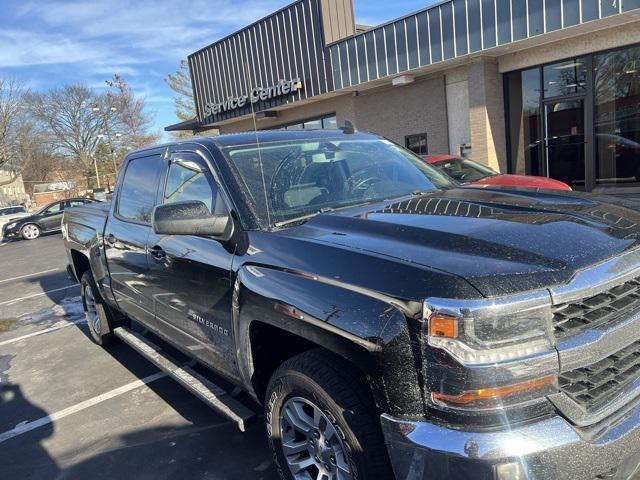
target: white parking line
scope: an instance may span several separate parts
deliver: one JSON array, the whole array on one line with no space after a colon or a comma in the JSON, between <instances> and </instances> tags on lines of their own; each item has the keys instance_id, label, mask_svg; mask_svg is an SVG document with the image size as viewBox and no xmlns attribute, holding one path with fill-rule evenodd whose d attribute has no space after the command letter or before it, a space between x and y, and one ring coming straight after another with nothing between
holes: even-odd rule
<instances>
[{"instance_id":1,"label":"white parking line","mask_svg":"<svg viewBox=\"0 0 640 480\"><path fill-rule=\"evenodd\" d=\"M80 286L78 284L74 284L68 286L51 290L14 299L6 301L0 303L0 306L8 305L19 302L25 300L57 292Z\"/></svg>"},{"instance_id":2,"label":"white parking line","mask_svg":"<svg viewBox=\"0 0 640 480\"><path fill-rule=\"evenodd\" d=\"M36 276L56 271L62 271L65 269L61 268L53 268L55 269L51 269L35 273L20 276L14 277L8 279L0 280L0 284L17 280L34 276Z\"/></svg>"},{"instance_id":3,"label":"white parking line","mask_svg":"<svg viewBox=\"0 0 640 480\"><path fill-rule=\"evenodd\" d=\"M48 424L91 407L95 405L133 390L167 376L164 372L159 372L141 379L137 380L125 385L77 404L52 414L27 423L21 424L10 430L0 434L0 443Z\"/></svg>"},{"instance_id":4,"label":"white parking line","mask_svg":"<svg viewBox=\"0 0 640 480\"><path fill-rule=\"evenodd\" d=\"M44 334L62 329L77 324L86 322L85 318L69 322L64 322L63 324L57 325L21 336L0 342L0 346L4 346L10 344L30 338Z\"/></svg>"}]
</instances>

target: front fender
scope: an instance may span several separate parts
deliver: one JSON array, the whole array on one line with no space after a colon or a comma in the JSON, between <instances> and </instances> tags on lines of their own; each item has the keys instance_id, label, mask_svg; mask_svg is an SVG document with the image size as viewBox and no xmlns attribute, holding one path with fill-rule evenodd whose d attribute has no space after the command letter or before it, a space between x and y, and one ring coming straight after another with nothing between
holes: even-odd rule
<instances>
[{"instance_id":1,"label":"front fender","mask_svg":"<svg viewBox=\"0 0 640 480\"><path fill-rule=\"evenodd\" d=\"M424 412L422 380L419 375L420 347L414 344L415 330L419 331L418 318L422 306L411 302L404 302L331 279L281 269L245 265L238 272L234 288L233 319L240 372L246 385L250 387L256 369L251 356L250 331L252 322L258 321L277 327L341 356L357 367L365 376L371 387L375 402L381 410L393 414L420 415Z\"/></svg>"}]
</instances>

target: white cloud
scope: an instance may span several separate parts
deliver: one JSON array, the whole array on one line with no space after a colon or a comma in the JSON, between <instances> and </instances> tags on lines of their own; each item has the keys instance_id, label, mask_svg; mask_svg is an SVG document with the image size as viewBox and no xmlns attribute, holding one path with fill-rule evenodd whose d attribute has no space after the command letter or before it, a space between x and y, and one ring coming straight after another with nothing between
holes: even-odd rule
<instances>
[{"instance_id":1,"label":"white cloud","mask_svg":"<svg viewBox=\"0 0 640 480\"><path fill-rule=\"evenodd\" d=\"M197 0L188 2L140 0L135 2L116 0L95 2L63 1L31 1L24 2L16 11L17 18L24 20L31 26L29 32L13 32L14 36L20 33L32 47L16 53L25 43L10 43L9 39L1 40L8 33L0 31L0 65L10 66L50 63L75 63L108 58L111 63L126 64L120 59L129 58L129 63L149 62L165 59L177 60L287 3L287 0ZM61 32L54 35L46 32Z\"/></svg>"}]
</instances>

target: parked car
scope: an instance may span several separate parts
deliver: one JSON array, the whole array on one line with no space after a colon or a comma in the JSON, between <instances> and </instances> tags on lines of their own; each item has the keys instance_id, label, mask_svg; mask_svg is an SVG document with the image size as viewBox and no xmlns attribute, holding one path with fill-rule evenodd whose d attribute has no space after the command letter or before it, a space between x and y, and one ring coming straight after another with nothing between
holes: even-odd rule
<instances>
[{"instance_id":1,"label":"parked car","mask_svg":"<svg viewBox=\"0 0 640 480\"><path fill-rule=\"evenodd\" d=\"M26 240L32 240L37 239L44 232L60 231L61 227L62 216L65 210L69 208L84 205L93 201L93 200L85 198L71 198L49 204L32 214L6 224L2 228L2 238L15 238L20 237Z\"/></svg>"},{"instance_id":2,"label":"parked car","mask_svg":"<svg viewBox=\"0 0 640 480\"><path fill-rule=\"evenodd\" d=\"M461 183L474 186L496 185L503 186L572 191L571 187L565 183L557 180L546 177L505 174L501 174L486 166L469 159L451 155L429 155L424 157L428 163L441 169L451 177Z\"/></svg>"},{"instance_id":3,"label":"parked car","mask_svg":"<svg viewBox=\"0 0 640 480\"><path fill-rule=\"evenodd\" d=\"M10 222L19 218L24 217L29 215L25 206L21 206L16 206L6 207L0 208L0 239L4 238L2 237L2 227L6 224Z\"/></svg>"},{"instance_id":4,"label":"parked car","mask_svg":"<svg viewBox=\"0 0 640 480\"><path fill-rule=\"evenodd\" d=\"M640 448L640 212L624 199L582 193L464 188L410 152L374 134L301 130L251 133L189 139L132 153L125 157L112 202L66 210L62 224L71 275L79 280L91 338L105 347L115 336L141 353L243 430L253 411L199 373L175 360L153 340L160 336L264 405L266 432L281 478L410 479L547 479L626 478L637 468Z\"/></svg>"}]
</instances>

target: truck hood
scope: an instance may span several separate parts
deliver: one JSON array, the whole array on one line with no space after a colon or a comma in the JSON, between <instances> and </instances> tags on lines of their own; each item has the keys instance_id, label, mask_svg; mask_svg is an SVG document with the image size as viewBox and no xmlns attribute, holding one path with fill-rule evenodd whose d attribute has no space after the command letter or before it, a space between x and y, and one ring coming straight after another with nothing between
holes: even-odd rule
<instances>
[{"instance_id":1,"label":"truck hood","mask_svg":"<svg viewBox=\"0 0 640 480\"><path fill-rule=\"evenodd\" d=\"M465 279L486 296L509 294L565 283L579 270L637 247L640 239L640 205L628 200L573 192L543 193L496 188L460 188L426 194L402 201L368 208L319 215L300 227L288 229L286 234L395 259L447 272Z\"/></svg>"}]
</instances>

